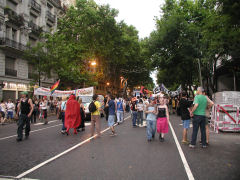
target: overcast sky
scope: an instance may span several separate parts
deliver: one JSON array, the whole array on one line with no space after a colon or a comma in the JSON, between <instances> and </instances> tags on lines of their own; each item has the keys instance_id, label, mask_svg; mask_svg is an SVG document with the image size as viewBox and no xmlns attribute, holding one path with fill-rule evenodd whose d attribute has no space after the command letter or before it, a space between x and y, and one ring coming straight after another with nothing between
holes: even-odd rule
<instances>
[{"instance_id":1,"label":"overcast sky","mask_svg":"<svg viewBox=\"0 0 240 180\"><path fill-rule=\"evenodd\" d=\"M117 18L118 21L123 20L129 25L132 25L136 27L136 28L139 32L139 37L142 38L149 36L151 32L155 29L155 23L154 18L155 16L159 17L160 15L160 7L164 2L164 0L96 0L94 1L98 4L109 4L111 8L114 8L119 10L119 14Z\"/></svg>"}]
</instances>

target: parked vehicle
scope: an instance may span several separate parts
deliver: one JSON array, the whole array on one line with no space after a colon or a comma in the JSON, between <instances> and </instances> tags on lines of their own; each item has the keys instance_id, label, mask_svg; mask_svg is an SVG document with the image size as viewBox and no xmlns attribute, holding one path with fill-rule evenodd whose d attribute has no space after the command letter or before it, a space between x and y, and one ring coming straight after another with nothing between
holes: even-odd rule
<instances>
[{"instance_id":1,"label":"parked vehicle","mask_svg":"<svg viewBox=\"0 0 240 180\"><path fill-rule=\"evenodd\" d=\"M84 109L86 116L86 121L91 121L91 113L89 112L89 108L88 108L90 103L92 102L92 96L80 96L80 97L82 100L83 106L84 104ZM100 102L102 106L102 110L104 108L104 97L101 95L99 95L99 102ZM101 110L101 117L104 117L103 113Z\"/></svg>"}]
</instances>

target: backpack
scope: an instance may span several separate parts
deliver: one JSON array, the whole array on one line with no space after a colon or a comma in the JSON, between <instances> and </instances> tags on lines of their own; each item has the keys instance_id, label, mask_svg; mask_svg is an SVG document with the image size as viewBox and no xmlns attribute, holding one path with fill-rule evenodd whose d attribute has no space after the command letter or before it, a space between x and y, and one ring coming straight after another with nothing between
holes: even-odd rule
<instances>
[{"instance_id":1,"label":"backpack","mask_svg":"<svg viewBox=\"0 0 240 180\"><path fill-rule=\"evenodd\" d=\"M93 100L89 105L88 110L89 108L89 112L94 113L97 109L95 104Z\"/></svg>"},{"instance_id":2,"label":"backpack","mask_svg":"<svg viewBox=\"0 0 240 180\"><path fill-rule=\"evenodd\" d=\"M120 100L117 104L117 109L123 109L123 104Z\"/></svg>"}]
</instances>

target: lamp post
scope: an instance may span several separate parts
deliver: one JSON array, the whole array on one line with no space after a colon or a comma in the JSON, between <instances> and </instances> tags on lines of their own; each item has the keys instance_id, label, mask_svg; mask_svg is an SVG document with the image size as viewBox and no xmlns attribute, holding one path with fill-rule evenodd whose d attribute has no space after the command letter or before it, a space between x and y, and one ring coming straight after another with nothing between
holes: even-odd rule
<instances>
[{"instance_id":1,"label":"lamp post","mask_svg":"<svg viewBox=\"0 0 240 180\"><path fill-rule=\"evenodd\" d=\"M92 72L96 72L96 68L97 64L95 60L91 61L90 62L90 66L94 68L93 69L94 71Z\"/></svg>"}]
</instances>

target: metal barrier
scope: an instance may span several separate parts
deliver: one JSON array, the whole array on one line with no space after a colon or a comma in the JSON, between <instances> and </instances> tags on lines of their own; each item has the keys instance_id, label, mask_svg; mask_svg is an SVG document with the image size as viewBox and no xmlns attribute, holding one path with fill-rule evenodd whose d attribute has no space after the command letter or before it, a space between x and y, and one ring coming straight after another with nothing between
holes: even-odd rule
<instances>
[{"instance_id":1,"label":"metal barrier","mask_svg":"<svg viewBox=\"0 0 240 180\"><path fill-rule=\"evenodd\" d=\"M218 133L219 131L232 132L240 132L240 121L239 112L240 106L232 105L223 105L217 104L213 106L212 111L211 118L210 127L213 127L214 131L214 132Z\"/></svg>"}]
</instances>

